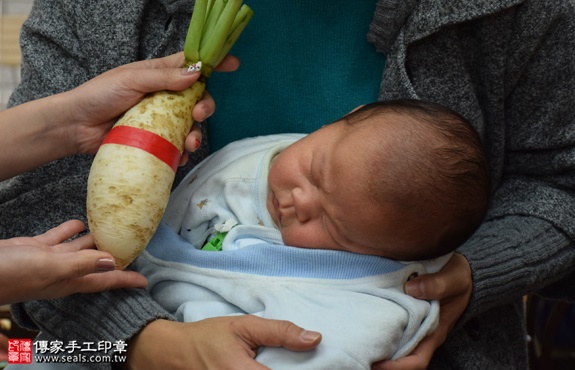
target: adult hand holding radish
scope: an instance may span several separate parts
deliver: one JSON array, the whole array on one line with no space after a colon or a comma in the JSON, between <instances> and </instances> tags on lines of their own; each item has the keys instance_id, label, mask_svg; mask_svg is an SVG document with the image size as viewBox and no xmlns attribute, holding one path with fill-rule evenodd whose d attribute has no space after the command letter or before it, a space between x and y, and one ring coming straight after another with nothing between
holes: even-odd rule
<instances>
[{"instance_id":1,"label":"adult hand holding radish","mask_svg":"<svg viewBox=\"0 0 575 370\"><path fill-rule=\"evenodd\" d=\"M57 298L76 293L88 293L123 287L145 287L146 279L140 274L129 271L114 271L114 260L109 254L92 249L93 245L90 235L85 235L66 243L64 241L85 229L82 222L75 220L64 223L55 228L35 237L21 237L4 240L0 240L0 282L0 305L42 299Z\"/></svg>"},{"instance_id":2,"label":"adult hand holding radish","mask_svg":"<svg viewBox=\"0 0 575 370\"><path fill-rule=\"evenodd\" d=\"M132 262L148 243L159 224L166 207L179 161L184 148L184 142L192 127L192 112L204 94L206 80L225 57L253 15L253 11L240 0L197 0L195 4L184 48L185 61L183 65L191 70L200 72L200 78L184 91L161 91L148 95L119 119L105 139L93 162L88 180L87 195L87 212L89 227L98 249L108 252L114 256L119 269L123 269Z\"/></svg>"},{"instance_id":3,"label":"adult hand holding radish","mask_svg":"<svg viewBox=\"0 0 575 370\"><path fill-rule=\"evenodd\" d=\"M111 70L70 91L30 102L0 112L0 181L64 156L79 153L95 153L117 117L138 102L147 93L159 90L183 90L196 81L200 74L181 67L184 59L183 52L166 57L132 63ZM3 283L0 289L0 304L4 304L35 299L55 298L78 292L93 292L117 288L142 287L146 286L146 278L134 272L106 272L114 269L114 259L110 254L95 250L91 236L83 236L68 243L62 242L85 229L81 221L69 221L38 236L14 238L0 241L0 279ZM207 93L193 111L193 118L200 120L211 114L214 109L214 102ZM202 139L198 129L188 135L186 148L192 152L196 147L195 142ZM232 71L238 67L237 58L228 57L221 64L219 70Z\"/></svg>"},{"instance_id":4,"label":"adult hand holding radish","mask_svg":"<svg viewBox=\"0 0 575 370\"><path fill-rule=\"evenodd\" d=\"M84 153L95 154L104 137L119 116L142 99L146 93L161 90L184 90L197 80L200 74L181 67L184 60L183 52L162 58L131 63L111 70L70 91L26 103L0 112L0 181L54 160L68 155ZM214 112L214 102L207 93L203 100L198 103L193 111L193 119L202 119ZM194 130L186 140L188 151L194 151L196 141L202 139L198 130ZM221 70L232 71L238 67L239 61L235 58L229 57L221 63Z\"/></svg>"},{"instance_id":5,"label":"adult hand holding radish","mask_svg":"<svg viewBox=\"0 0 575 370\"><path fill-rule=\"evenodd\" d=\"M167 90L176 92L188 88L200 78L200 73L183 67L185 55L181 52L163 58L153 59L131 63L109 71L71 91L76 94L76 101L71 112L74 116L73 121L77 123L72 127L76 131L75 152L95 154L100 146L103 139L117 119L127 110L137 104L148 93ZM215 104L209 93L206 92L201 100L193 107L192 118L196 121L203 121L214 112ZM216 71L229 72L236 70L239 65L239 60L232 56L227 55L224 59L215 69ZM186 139L186 150L192 152L197 148L197 142L201 141L201 134L198 127L194 127ZM182 155L182 161L187 160L187 155Z\"/></svg>"}]
</instances>

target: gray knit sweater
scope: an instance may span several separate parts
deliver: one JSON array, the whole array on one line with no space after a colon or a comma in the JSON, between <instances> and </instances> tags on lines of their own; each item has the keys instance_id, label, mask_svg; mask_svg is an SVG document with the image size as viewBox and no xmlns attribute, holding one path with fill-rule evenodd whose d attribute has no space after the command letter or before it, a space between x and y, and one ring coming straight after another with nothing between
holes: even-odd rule
<instances>
[{"instance_id":1,"label":"gray knit sweater","mask_svg":"<svg viewBox=\"0 0 575 370\"><path fill-rule=\"evenodd\" d=\"M474 287L470 306L443 346L438 349L430 365L430 369L527 369L522 295L538 291L573 300L575 295L575 107L575 6L573 0L474 0L379 0L368 37L388 58L382 85L381 99L402 97L421 98L445 104L469 118L482 137L490 159L494 189L493 200L486 220L477 233L460 249L471 265ZM22 82L11 98L12 105L69 89L113 67L140 59L162 56L180 50L191 11L191 0L99 0L37 0L22 35L24 59ZM128 339L152 319L170 316L142 290L119 290L98 294L73 296L69 298L16 305L13 311L22 324L36 326L62 340L92 341ZM85 185L91 157L76 156L67 158L11 180L0 193L0 237L37 234L70 218L85 219Z\"/></svg>"}]
</instances>

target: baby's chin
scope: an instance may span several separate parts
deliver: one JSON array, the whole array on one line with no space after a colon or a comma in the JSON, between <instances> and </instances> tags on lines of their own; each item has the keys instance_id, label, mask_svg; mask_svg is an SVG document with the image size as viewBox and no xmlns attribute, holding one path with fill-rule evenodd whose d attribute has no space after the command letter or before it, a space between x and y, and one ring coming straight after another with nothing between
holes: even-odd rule
<instances>
[{"instance_id":1,"label":"baby's chin","mask_svg":"<svg viewBox=\"0 0 575 370\"><path fill-rule=\"evenodd\" d=\"M279 227L283 243L288 246L305 248L306 247L302 246L302 241L297 239L299 238L293 236L293 233L290 233L284 228Z\"/></svg>"},{"instance_id":2,"label":"baby's chin","mask_svg":"<svg viewBox=\"0 0 575 370\"><path fill-rule=\"evenodd\" d=\"M288 227L280 228L281 235L283 243L287 246L300 248L305 249L331 249L325 246L328 244L319 242L316 240L311 240L304 237L298 232L294 232L294 230L290 230L289 225Z\"/></svg>"}]
</instances>

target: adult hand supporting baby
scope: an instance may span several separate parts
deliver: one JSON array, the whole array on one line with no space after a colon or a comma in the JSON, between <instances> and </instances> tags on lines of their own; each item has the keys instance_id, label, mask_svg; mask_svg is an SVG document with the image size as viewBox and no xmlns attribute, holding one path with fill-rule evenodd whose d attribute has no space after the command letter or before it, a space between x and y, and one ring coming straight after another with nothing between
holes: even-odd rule
<instances>
[{"instance_id":1,"label":"adult hand supporting baby","mask_svg":"<svg viewBox=\"0 0 575 370\"><path fill-rule=\"evenodd\" d=\"M433 274L423 275L409 281L405 287L406 293L416 298L428 300L440 300L440 311L439 324L435 331L418 344L410 355L394 361L383 361L373 364L372 370L409 370L426 369L436 349L443 344L447 336L468 306L472 292L472 284L471 269L465 257L456 252L441 271Z\"/></svg>"},{"instance_id":2,"label":"adult hand supporting baby","mask_svg":"<svg viewBox=\"0 0 575 370\"><path fill-rule=\"evenodd\" d=\"M90 235L85 235L68 242L63 242L85 229L83 222L76 220L72 220L64 223L40 235L33 237L22 237L0 240L0 259L1 263L0 274L0 305L39 299L59 298L75 293L89 293L118 288L129 287L145 287L147 281L143 276L135 272L127 271L115 271L113 257L105 252L94 250L94 246Z\"/></svg>"},{"instance_id":3,"label":"adult hand supporting baby","mask_svg":"<svg viewBox=\"0 0 575 370\"><path fill-rule=\"evenodd\" d=\"M129 343L127 369L189 369L192 363L195 370L210 369L229 369L262 370L267 368L254 360L258 346L283 347L295 351L306 351L315 348L321 340L321 334L303 329L288 321L264 319L251 315L212 318L190 323L175 322L164 320L156 320L144 328Z\"/></svg>"}]
</instances>

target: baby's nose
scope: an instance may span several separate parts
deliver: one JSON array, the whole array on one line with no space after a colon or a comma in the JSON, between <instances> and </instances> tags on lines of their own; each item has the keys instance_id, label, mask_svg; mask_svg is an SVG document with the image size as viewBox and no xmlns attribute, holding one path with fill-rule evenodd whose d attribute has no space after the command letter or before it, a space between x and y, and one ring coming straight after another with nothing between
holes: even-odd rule
<instances>
[{"instance_id":1,"label":"baby's nose","mask_svg":"<svg viewBox=\"0 0 575 370\"><path fill-rule=\"evenodd\" d=\"M294 207L296 212L297 218L300 223L304 223L314 219L320 216L322 209L320 201L319 194L316 190L312 189L305 190L300 188L296 188L298 189L294 189L293 194Z\"/></svg>"}]
</instances>

